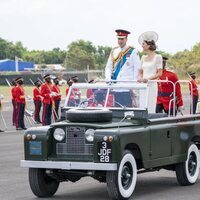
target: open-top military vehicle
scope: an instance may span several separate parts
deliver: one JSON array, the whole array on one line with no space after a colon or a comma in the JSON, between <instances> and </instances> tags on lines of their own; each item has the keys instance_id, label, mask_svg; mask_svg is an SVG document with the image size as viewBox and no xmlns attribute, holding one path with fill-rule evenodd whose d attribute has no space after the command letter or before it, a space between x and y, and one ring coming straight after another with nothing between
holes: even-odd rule
<instances>
[{"instance_id":1,"label":"open-top military vehicle","mask_svg":"<svg viewBox=\"0 0 200 200\"><path fill-rule=\"evenodd\" d=\"M33 193L39 197L49 197L55 194L60 182L67 181L75 182L85 176L90 176L102 182L106 182L109 195L111 199L129 199L133 193L135 188L138 173L162 169L175 170L179 185L192 185L197 181L199 173L200 162L198 149L200 148L200 115L169 116L163 113L158 114L154 113L147 113L149 84L129 82L130 83L120 83L108 84L104 83L88 84L75 84L71 87L62 112L62 121L44 127L30 128L25 132L24 139L24 149L25 159L21 161L21 167L29 167L29 182ZM170 103L175 103L175 96Z\"/></svg>"}]
</instances>

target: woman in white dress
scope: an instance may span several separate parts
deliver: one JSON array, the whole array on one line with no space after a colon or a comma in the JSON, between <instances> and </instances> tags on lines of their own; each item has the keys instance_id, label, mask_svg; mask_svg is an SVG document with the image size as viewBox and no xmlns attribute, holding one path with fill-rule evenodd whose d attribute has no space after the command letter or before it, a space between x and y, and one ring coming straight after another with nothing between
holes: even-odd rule
<instances>
[{"instance_id":1,"label":"woman in white dress","mask_svg":"<svg viewBox=\"0 0 200 200\"><path fill-rule=\"evenodd\" d=\"M155 53L156 47L156 43L158 39L158 35L157 33L152 31L148 31L140 35L139 39L139 43L142 45L143 51L147 54L142 56L141 61L141 67L139 70L138 77L138 81L141 82L147 82L150 80L157 80L162 74L162 56L158 54ZM148 112L151 113L155 113L157 97L157 83L155 82L149 82L149 87L148 106Z\"/></svg>"}]
</instances>

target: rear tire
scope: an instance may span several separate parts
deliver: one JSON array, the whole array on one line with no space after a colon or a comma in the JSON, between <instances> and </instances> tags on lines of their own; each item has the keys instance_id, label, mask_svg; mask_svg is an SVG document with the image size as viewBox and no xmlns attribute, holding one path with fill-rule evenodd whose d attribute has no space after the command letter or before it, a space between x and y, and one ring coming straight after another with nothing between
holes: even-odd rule
<instances>
[{"instance_id":1,"label":"rear tire","mask_svg":"<svg viewBox=\"0 0 200 200\"><path fill-rule=\"evenodd\" d=\"M187 160L186 161L182 163L176 164L176 174L178 182L181 186L186 186L195 184L196 180L197 181L199 173L200 162L199 153L197 146L195 144L191 144L188 150Z\"/></svg>"},{"instance_id":2,"label":"rear tire","mask_svg":"<svg viewBox=\"0 0 200 200\"><path fill-rule=\"evenodd\" d=\"M130 198L134 191L136 183L137 177L137 168L135 159L131 152L126 150L124 153L121 161L117 171L108 171L106 176L107 186L108 193L111 199L122 200L126 200Z\"/></svg>"},{"instance_id":3,"label":"rear tire","mask_svg":"<svg viewBox=\"0 0 200 200\"><path fill-rule=\"evenodd\" d=\"M58 182L47 175L45 171L46 171L45 169L29 168L29 182L32 192L38 197L50 197L54 195L57 190L59 186L59 182Z\"/></svg>"}]
</instances>

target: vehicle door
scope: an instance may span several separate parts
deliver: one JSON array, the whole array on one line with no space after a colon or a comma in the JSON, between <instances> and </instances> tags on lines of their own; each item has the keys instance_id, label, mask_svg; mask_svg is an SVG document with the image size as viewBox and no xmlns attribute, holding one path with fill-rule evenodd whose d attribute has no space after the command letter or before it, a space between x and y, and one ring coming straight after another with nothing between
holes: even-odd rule
<instances>
[{"instance_id":1,"label":"vehicle door","mask_svg":"<svg viewBox=\"0 0 200 200\"><path fill-rule=\"evenodd\" d=\"M159 125L154 125L150 126L150 158L152 159L156 159L168 157L172 156L172 144L173 138L176 133L176 127L170 126L170 124L166 124L162 125L158 124Z\"/></svg>"}]
</instances>

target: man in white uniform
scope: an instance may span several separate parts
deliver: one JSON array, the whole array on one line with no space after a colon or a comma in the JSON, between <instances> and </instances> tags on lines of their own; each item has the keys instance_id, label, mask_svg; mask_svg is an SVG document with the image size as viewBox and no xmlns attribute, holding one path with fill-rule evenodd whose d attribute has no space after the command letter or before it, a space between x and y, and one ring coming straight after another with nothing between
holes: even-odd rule
<instances>
[{"instance_id":1,"label":"man in white uniform","mask_svg":"<svg viewBox=\"0 0 200 200\"><path fill-rule=\"evenodd\" d=\"M119 29L115 31L117 33L118 43L118 47L113 48L108 59L107 64L105 69L105 73L106 81L117 80L117 81L122 80L137 80L138 73L138 69L140 66L140 59L137 50L127 45L128 35L130 32L125 30Z\"/></svg>"},{"instance_id":2,"label":"man in white uniform","mask_svg":"<svg viewBox=\"0 0 200 200\"><path fill-rule=\"evenodd\" d=\"M105 69L105 73L106 81L110 81L114 80L119 81L129 81L137 80L138 76L138 70L140 67L140 59L137 50L132 47L127 45L128 35L130 32L125 30L119 29L118 28L115 32L117 33L118 43L118 47L113 48L108 59L107 64ZM113 94L115 98L115 106L119 107L121 106L132 107L133 105L133 97L132 92L128 90L114 90Z\"/></svg>"}]
</instances>

